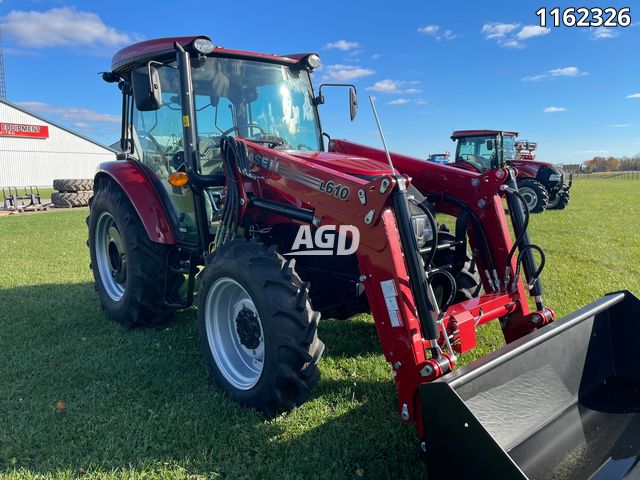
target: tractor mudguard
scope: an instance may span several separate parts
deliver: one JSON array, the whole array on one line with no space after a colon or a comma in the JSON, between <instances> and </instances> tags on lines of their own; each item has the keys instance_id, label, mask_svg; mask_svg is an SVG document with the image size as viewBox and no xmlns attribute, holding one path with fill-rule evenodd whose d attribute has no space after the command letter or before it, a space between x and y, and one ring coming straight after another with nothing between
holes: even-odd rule
<instances>
[{"instance_id":1,"label":"tractor mudguard","mask_svg":"<svg viewBox=\"0 0 640 480\"><path fill-rule=\"evenodd\" d=\"M151 241L163 244L176 245L176 239L164 205L153 183L153 178L148 174L140 163L132 160L119 160L106 162L100 164L94 180L96 184L103 178L108 177L117 183L127 196L138 214Z\"/></svg>"},{"instance_id":2,"label":"tractor mudguard","mask_svg":"<svg viewBox=\"0 0 640 480\"><path fill-rule=\"evenodd\" d=\"M636 357L640 349L640 300L628 291L611 294L460 369L419 388L429 478L433 480L467 478L601 480L640 478L640 365Z\"/></svg>"}]
</instances>

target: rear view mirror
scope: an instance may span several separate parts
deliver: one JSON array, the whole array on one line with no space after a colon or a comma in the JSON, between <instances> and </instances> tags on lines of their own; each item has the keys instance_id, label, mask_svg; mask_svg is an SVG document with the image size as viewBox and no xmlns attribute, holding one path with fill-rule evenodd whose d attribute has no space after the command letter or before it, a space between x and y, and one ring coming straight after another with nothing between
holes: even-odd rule
<instances>
[{"instance_id":1,"label":"rear view mirror","mask_svg":"<svg viewBox=\"0 0 640 480\"><path fill-rule=\"evenodd\" d=\"M355 118L357 114L358 108L358 102L357 93L355 89L356 88L349 88L349 98L350 118L352 122Z\"/></svg>"},{"instance_id":2,"label":"rear view mirror","mask_svg":"<svg viewBox=\"0 0 640 480\"><path fill-rule=\"evenodd\" d=\"M149 64L147 66L136 69L132 71L132 82L133 92L136 108L140 111L149 111L158 110L162 104L162 96L158 70Z\"/></svg>"},{"instance_id":3,"label":"rear view mirror","mask_svg":"<svg viewBox=\"0 0 640 480\"><path fill-rule=\"evenodd\" d=\"M349 87L349 104L350 118L352 122L355 118L358 110L358 102L357 93L355 85L351 84L335 83L328 83L319 85L318 95L314 100L315 105L320 105L325 103L325 98L322 92L324 87Z\"/></svg>"},{"instance_id":4,"label":"rear view mirror","mask_svg":"<svg viewBox=\"0 0 640 480\"><path fill-rule=\"evenodd\" d=\"M489 150L490 151L494 149L494 144L493 140L487 140L486 145L487 150Z\"/></svg>"}]
</instances>

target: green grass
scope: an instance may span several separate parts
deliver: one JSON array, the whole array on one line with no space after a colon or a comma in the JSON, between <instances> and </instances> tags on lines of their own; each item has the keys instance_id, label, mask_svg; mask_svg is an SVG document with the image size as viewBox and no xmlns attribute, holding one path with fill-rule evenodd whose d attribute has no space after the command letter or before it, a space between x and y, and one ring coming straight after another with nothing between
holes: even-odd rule
<instances>
[{"instance_id":1,"label":"green grass","mask_svg":"<svg viewBox=\"0 0 640 480\"><path fill-rule=\"evenodd\" d=\"M0 217L0 470L9 479L71 478L88 471L92 478L216 478L247 479L419 478L424 469L417 455L415 429L402 424L395 409L396 395L389 368L381 354L371 317L363 315L347 322L323 320L319 332L328 349L321 363L322 379L309 402L296 411L268 422L253 411L240 408L210 386L198 349L193 310L181 312L175 321L163 328L128 331L111 322L102 311L92 285L86 241L85 211L64 211L47 214ZM551 211L532 217L531 237L546 250L548 265L543 275L546 300L561 316L610 291L625 288L640 294L640 181L579 180L575 182L570 207L564 211ZM481 328L481 347L468 358L478 356L502 343L498 327L493 324ZM64 409L56 408L56 402L64 402Z\"/></svg>"}]
</instances>

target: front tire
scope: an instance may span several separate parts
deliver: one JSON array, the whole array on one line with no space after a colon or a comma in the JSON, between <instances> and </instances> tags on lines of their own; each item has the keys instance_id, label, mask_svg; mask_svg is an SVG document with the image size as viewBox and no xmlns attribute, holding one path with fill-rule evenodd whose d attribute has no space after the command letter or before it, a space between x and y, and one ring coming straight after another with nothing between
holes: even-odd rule
<instances>
[{"instance_id":1,"label":"front tire","mask_svg":"<svg viewBox=\"0 0 640 480\"><path fill-rule=\"evenodd\" d=\"M165 304L165 291L177 297L177 291L184 279L182 275L171 272L168 266L172 265L173 247L152 242L149 238L135 209L123 191L112 180L102 179L97 185L90 203L90 213L87 219L89 231L88 245L90 250L91 266L102 307L113 320L127 327L160 325L172 318L174 309Z\"/></svg>"},{"instance_id":2,"label":"front tire","mask_svg":"<svg viewBox=\"0 0 640 480\"><path fill-rule=\"evenodd\" d=\"M476 297L480 295L482 288L481 278L475 263L475 262L468 251L464 259L464 264L456 266L451 273L454 277L457 289L454 295L453 305ZM449 298L451 291L451 284L442 277L438 275L433 278L431 284L439 306L442 307L442 303ZM445 250L439 250L436 254L433 261L433 266L440 266L454 264L456 260L455 246ZM437 234L439 242L445 241L452 242L456 240L456 236L449 231L443 224Z\"/></svg>"},{"instance_id":3,"label":"front tire","mask_svg":"<svg viewBox=\"0 0 640 480\"><path fill-rule=\"evenodd\" d=\"M518 191L525 199L528 210L532 213L538 213L543 211L547 206L549 199L548 193L544 186L539 182L533 179L523 179L517 181Z\"/></svg>"},{"instance_id":4,"label":"front tire","mask_svg":"<svg viewBox=\"0 0 640 480\"><path fill-rule=\"evenodd\" d=\"M569 191L563 189L558 192L554 198L549 201L546 208L550 210L560 210L564 209L568 205L570 198Z\"/></svg>"},{"instance_id":5,"label":"front tire","mask_svg":"<svg viewBox=\"0 0 640 480\"><path fill-rule=\"evenodd\" d=\"M318 338L317 329L320 314L311 308L307 283L302 282L294 269L294 260L287 261L275 251L275 247L268 248L262 243L240 239L229 242L216 251L202 274L198 298L198 317L201 351L207 362L212 380L234 400L243 405L254 408L271 417L281 412L291 410L304 402L319 379L320 374L317 365L325 346Z\"/></svg>"}]
</instances>

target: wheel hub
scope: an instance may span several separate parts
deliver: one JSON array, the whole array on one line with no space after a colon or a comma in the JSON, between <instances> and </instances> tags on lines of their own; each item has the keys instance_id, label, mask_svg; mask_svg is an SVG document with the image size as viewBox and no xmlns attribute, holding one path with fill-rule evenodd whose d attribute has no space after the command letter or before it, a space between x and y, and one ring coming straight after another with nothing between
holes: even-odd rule
<instances>
[{"instance_id":1,"label":"wheel hub","mask_svg":"<svg viewBox=\"0 0 640 480\"><path fill-rule=\"evenodd\" d=\"M103 212L99 217L96 223L95 232L94 249L96 261L102 285L108 296L114 301L120 301L124 295L127 273L127 262L124 243L121 233L114 219L109 212Z\"/></svg>"},{"instance_id":2,"label":"wheel hub","mask_svg":"<svg viewBox=\"0 0 640 480\"><path fill-rule=\"evenodd\" d=\"M241 345L250 350L255 350L259 347L261 340L261 332L259 320L253 311L245 307L243 307L238 313L235 320L236 329Z\"/></svg>"},{"instance_id":3,"label":"wheel hub","mask_svg":"<svg viewBox=\"0 0 640 480\"><path fill-rule=\"evenodd\" d=\"M107 256L112 276L117 283L122 284L126 279L126 259L121 237L120 233L115 226L109 228L107 235Z\"/></svg>"},{"instance_id":4,"label":"wheel hub","mask_svg":"<svg viewBox=\"0 0 640 480\"><path fill-rule=\"evenodd\" d=\"M204 311L208 342L212 356L219 371L230 385L239 390L248 390L255 386L261 378L265 359L265 342L260 315L249 293L234 279L227 277L221 277L214 282L207 293Z\"/></svg>"},{"instance_id":5,"label":"wheel hub","mask_svg":"<svg viewBox=\"0 0 640 480\"><path fill-rule=\"evenodd\" d=\"M523 188L519 189L520 193L523 197L525 200L527 205L530 209L534 207L536 203L536 195L531 189L527 188Z\"/></svg>"}]
</instances>

